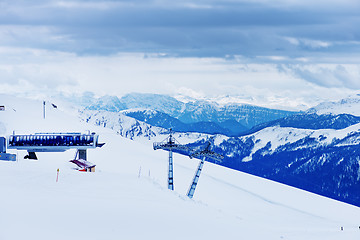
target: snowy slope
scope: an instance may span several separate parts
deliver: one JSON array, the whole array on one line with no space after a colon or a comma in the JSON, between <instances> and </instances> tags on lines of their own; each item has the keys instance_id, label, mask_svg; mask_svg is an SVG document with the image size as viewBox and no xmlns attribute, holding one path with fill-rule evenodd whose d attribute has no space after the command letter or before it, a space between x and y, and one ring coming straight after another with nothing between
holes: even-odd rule
<instances>
[{"instance_id":1,"label":"snowy slope","mask_svg":"<svg viewBox=\"0 0 360 240\"><path fill-rule=\"evenodd\" d=\"M0 240L21 239L257 239L359 239L360 235L359 223L360 209L356 207L270 181L208 163L205 164L193 201L188 199L185 194L199 161L176 154L174 156L175 192L168 191L166 186L167 170L167 152L153 150L149 146L121 137L111 130L87 124L56 109L49 110L47 119L42 121L41 102L24 101L16 99L11 99L2 95L0 100L12 106L5 112L0 112L0 123L7 128L1 134L10 134L13 128L28 132L58 130L80 131L88 129L100 133L100 140L107 143L102 149L89 150L88 159L98 165L95 173L83 173L72 170L67 161L73 157L74 152L56 153L38 153L39 161L23 160L24 152L18 151L18 162L0 162L0 188L2 192L0 203L0 236ZM55 182L57 168L61 168L59 182Z\"/></svg>"},{"instance_id":2,"label":"snowy slope","mask_svg":"<svg viewBox=\"0 0 360 240\"><path fill-rule=\"evenodd\" d=\"M221 163L224 166L270 179L345 202L360 206L360 197L359 193L360 181L360 151L359 147L360 139L360 124L356 124L343 129L324 129L314 130L275 126L266 128L249 135L236 138L236 137L215 136L215 142L214 151L225 156ZM192 147L202 146L203 142L192 143Z\"/></svg>"},{"instance_id":3,"label":"snowy slope","mask_svg":"<svg viewBox=\"0 0 360 240\"><path fill-rule=\"evenodd\" d=\"M124 114L129 111L127 109L125 113L123 112L112 112L100 110L80 110L79 113L80 118L84 121L93 125L99 126L111 129L121 136L134 140L144 142L148 144L151 143L149 140L154 141L161 141L168 136L169 130L159 127L153 126L147 123L135 119ZM183 144L195 141L208 138L209 136L208 134L192 132L178 132L173 135Z\"/></svg>"},{"instance_id":4,"label":"snowy slope","mask_svg":"<svg viewBox=\"0 0 360 240\"><path fill-rule=\"evenodd\" d=\"M259 131L266 128L275 126L296 128L305 129L343 129L355 124L360 123L360 117L355 116L348 114L341 114L337 115L331 114L327 114L319 115L315 113L302 113L300 114L295 114L291 116L260 124L245 132L241 133L241 135L248 135Z\"/></svg>"},{"instance_id":5,"label":"snowy slope","mask_svg":"<svg viewBox=\"0 0 360 240\"><path fill-rule=\"evenodd\" d=\"M277 150L278 148L287 144L289 145L294 143L305 138L311 138L317 140L316 147L325 146L335 142L335 140L343 139L348 136L356 132L360 132L360 124L356 124L351 126L344 129L334 130L336 129L324 129L316 130L302 129L282 127L278 127L278 126L266 128L255 133L250 135L239 138L244 141L248 138L252 138L254 142L254 146L252 149L252 154L263 148L269 144L268 153L270 154ZM348 143L349 145L358 144L358 140L354 139L356 140L355 144L354 142ZM243 159L243 161L247 161L251 160L251 155L250 158ZM297 148L302 148L306 147L306 145L301 145ZM339 145L344 145L344 143L340 143Z\"/></svg>"},{"instance_id":6,"label":"snowy slope","mask_svg":"<svg viewBox=\"0 0 360 240\"><path fill-rule=\"evenodd\" d=\"M357 147L360 140L359 117L344 114L336 115L329 114L323 115L318 115L314 113L303 113L270 123L253 129L253 133L239 138L235 137L231 138L220 135L215 136L215 151L224 155L224 159L217 164L270 179L345 202L360 206L359 187L360 152ZM122 136L151 145L153 140L160 141L165 138L167 131L163 129L153 127L147 123L126 117L120 113L116 113L105 111L94 111L90 112L87 110L82 113L82 118L97 125L109 127L115 130ZM177 137L181 143L191 143L191 147L200 148L209 136L190 133L180 133ZM132 110L147 112L145 121L158 113L151 110L139 110ZM311 129L305 129L308 124ZM288 125L296 127L285 127ZM330 128L340 129L338 131Z\"/></svg>"}]
</instances>

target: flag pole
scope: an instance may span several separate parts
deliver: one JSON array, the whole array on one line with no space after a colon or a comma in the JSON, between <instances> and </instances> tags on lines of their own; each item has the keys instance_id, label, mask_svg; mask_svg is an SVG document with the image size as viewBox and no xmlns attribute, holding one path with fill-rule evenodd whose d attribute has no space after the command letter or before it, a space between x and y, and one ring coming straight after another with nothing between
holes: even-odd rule
<instances>
[{"instance_id":1,"label":"flag pole","mask_svg":"<svg viewBox=\"0 0 360 240\"><path fill-rule=\"evenodd\" d=\"M47 102L43 101L43 117L45 120L45 111L46 103Z\"/></svg>"},{"instance_id":2,"label":"flag pole","mask_svg":"<svg viewBox=\"0 0 360 240\"><path fill-rule=\"evenodd\" d=\"M58 182L59 171L59 167L57 170L57 173L56 182Z\"/></svg>"}]
</instances>

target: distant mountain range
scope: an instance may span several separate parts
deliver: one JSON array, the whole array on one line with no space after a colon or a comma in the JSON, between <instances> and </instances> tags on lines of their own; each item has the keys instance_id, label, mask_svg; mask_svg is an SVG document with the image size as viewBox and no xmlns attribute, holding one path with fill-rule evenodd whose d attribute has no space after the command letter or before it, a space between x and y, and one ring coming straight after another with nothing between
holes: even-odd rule
<instances>
[{"instance_id":1,"label":"distant mountain range","mask_svg":"<svg viewBox=\"0 0 360 240\"><path fill-rule=\"evenodd\" d=\"M157 139L165 138L169 127L190 137L180 139L196 150L203 147L206 141L212 141L214 151L225 156L223 160L217 164L280 182L355 205L360 207L360 107L360 96L355 96L335 102L323 103L305 112L289 112L246 105L228 105L220 106L215 103L201 101L188 103L182 103L170 97L159 95L134 95L125 96L126 101L122 99L112 98L95 102L81 112L81 118L94 124L112 128L121 135L136 140L145 139L151 143ZM245 127L240 131L241 127L237 123ZM129 105L133 109L127 109Z\"/></svg>"},{"instance_id":2,"label":"distant mountain range","mask_svg":"<svg viewBox=\"0 0 360 240\"><path fill-rule=\"evenodd\" d=\"M290 127L302 129L342 129L358 123L360 123L360 117L355 116L348 114L337 114L339 115L327 114L320 115L310 112L308 112L299 114L295 114L291 116L260 124L255 126L251 129L242 133L242 135L246 135L254 133L261 130L265 128L276 126L285 127Z\"/></svg>"},{"instance_id":3,"label":"distant mountain range","mask_svg":"<svg viewBox=\"0 0 360 240\"><path fill-rule=\"evenodd\" d=\"M105 96L98 99L84 109L91 110L103 110L113 112L118 112L124 110L131 110L123 113L140 121L147 122L152 125L164 128L174 128L174 130L184 132L202 132L212 134L216 133L231 136L236 136L258 124L296 114L296 112L272 109L244 104L228 104L221 106L217 103L205 101L197 101L184 103L166 95L132 93L119 98L115 96Z\"/></svg>"},{"instance_id":4,"label":"distant mountain range","mask_svg":"<svg viewBox=\"0 0 360 240\"><path fill-rule=\"evenodd\" d=\"M341 114L348 114L356 116L360 116L360 94L356 94L358 95L348 97L335 102L324 102L310 109L306 112L311 113L315 113L319 115L328 114L338 115Z\"/></svg>"},{"instance_id":5,"label":"distant mountain range","mask_svg":"<svg viewBox=\"0 0 360 240\"><path fill-rule=\"evenodd\" d=\"M283 127L269 127L252 134L241 137L226 137L219 135L215 136L213 140L215 144L213 148L214 151L225 156L220 165L277 181L325 196L360 206L360 150L359 146L360 140L360 123L347 128L339 130L328 129L314 130ZM189 147L196 148L200 148L204 145L206 140L202 139L197 142L190 144Z\"/></svg>"},{"instance_id":6,"label":"distant mountain range","mask_svg":"<svg viewBox=\"0 0 360 240\"><path fill-rule=\"evenodd\" d=\"M140 141L144 140L159 141L163 140L169 133L169 129L162 128L151 125L128 116L121 112L114 112L103 110L83 110L79 111L79 115L80 119L88 123L99 126L109 128L115 131L119 135L132 140ZM181 138L183 143L195 142L200 139L206 139L210 136L204 133L186 132L181 133L173 133L177 138Z\"/></svg>"},{"instance_id":7,"label":"distant mountain range","mask_svg":"<svg viewBox=\"0 0 360 240\"><path fill-rule=\"evenodd\" d=\"M167 114L153 110L142 110L128 111L126 110L121 112L127 116L128 116L151 125L167 129L171 129L176 132L198 132L210 134L218 134L233 135L233 133L230 129L221 127L219 124L212 122L205 122L185 123ZM245 128L239 124L237 128L245 130Z\"/></svg>"}]
</instances>

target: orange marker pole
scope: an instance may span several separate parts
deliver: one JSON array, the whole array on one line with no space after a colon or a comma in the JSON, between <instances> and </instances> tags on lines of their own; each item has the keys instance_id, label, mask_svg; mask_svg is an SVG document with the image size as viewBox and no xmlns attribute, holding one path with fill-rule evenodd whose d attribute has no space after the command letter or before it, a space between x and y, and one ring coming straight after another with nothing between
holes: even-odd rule
<instances>
[{"instance_id":1,"label":"orange marker pole","mask_svg":"<svg viewBox=\"0 0 360 240\"><path fill-rule=\"evenodd\" d=\"M59 171L59 167L57 170L57 173L56 182L58 182Z\"/></svg>"}]
</instances>

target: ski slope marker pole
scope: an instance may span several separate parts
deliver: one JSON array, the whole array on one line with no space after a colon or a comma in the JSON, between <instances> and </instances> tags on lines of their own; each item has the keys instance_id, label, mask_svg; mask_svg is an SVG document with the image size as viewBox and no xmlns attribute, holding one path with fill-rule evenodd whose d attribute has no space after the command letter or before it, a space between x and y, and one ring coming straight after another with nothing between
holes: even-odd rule
<instances>
[{"instance_id":1,"label":"ski slope marker pole","mask_svg":"<svg viewBox=\"0 0 360 240\"><path fill-rule=\"evenodd\" d=\"M59 171L59 167L57 170L57 173L56 182L58 182Z\"/></svg>"}]
</instances>

